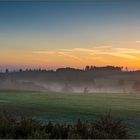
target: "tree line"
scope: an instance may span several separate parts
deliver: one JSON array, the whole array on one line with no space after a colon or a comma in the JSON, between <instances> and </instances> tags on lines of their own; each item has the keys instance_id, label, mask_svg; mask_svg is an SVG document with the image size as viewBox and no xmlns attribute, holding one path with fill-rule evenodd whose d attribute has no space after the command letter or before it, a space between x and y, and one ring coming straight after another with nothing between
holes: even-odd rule
<instances>
[{"instance_id":1,"label":"tree line","mask_svg":"<svg viewBox=\"0 0 140 140\"><path fill-rule=\"evenodd\" d=\"M38 68L39 69L34 69L28 68L24 69L20 68L19 70L15 70L11 71L12 72L61 72L70 71L68 72L77 71L119 71L117 72L122 71L123 67L113 66L106 66L100 67L94 66L90 65L92 66L85 66L85 68L83 69L78 69L69 67L63 68L59 68L55 70L50 70ZM9 69L5 69L5 73L9 73L10 71Z\"/></svg>"}]
</instances>

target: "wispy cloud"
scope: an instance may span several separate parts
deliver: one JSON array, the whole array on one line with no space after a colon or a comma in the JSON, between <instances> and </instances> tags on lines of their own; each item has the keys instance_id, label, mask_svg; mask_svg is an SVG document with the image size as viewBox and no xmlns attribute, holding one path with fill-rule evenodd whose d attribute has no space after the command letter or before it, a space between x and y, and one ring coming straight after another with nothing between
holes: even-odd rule
<instances>
[{"instance_id":1,"label":"wispy cloud","mask_svg":"<svg viewBox=\"0 0 140 140\"><path fill-rule=\"evenodd\" d=\"M140 43L140 40L139 40L137 41L136 42L136 43Z\"/></svg>"},{"instance_id":2,"label":"wispy cloud","mask_svg":"<svg viewBox=\"0 0 140 140\"><path fill-rule=\"evenodd\" d=\"M81 62L86 60L87 59L92 56L92 58L97 57L103 58L104 55L109 56L119 57L127 59L138 60L140 60L140 57L136 56L136 54L140 54L140 50L136 49L124 48L116 48L115 46L115 48L111 46L98 46L100 47L84 48L79 48L63 49L57 49L52 51L48 50L47 52L47 50L43 51L34 51L31 53L38 54L50 55L61 56L68 57L74 59L78 61L82 61Z\"/></svg>"},{"instance_id":3,"label":"wispy cloud","mask_svg":"<svg viewBox=\"0 0 140 140\"><path fill-rule=\"evenodd\" d=\"M70 54L72 53L68 53L72 51L68 50L64 49L65 50L61 49L60 50L50 51L34 51L31 53L36 54L44 54L49 55L62 56L68 57L79 61L82 61L82 59L80 59L80 58L75 56L75 55Z\"/></svg>"},{"instance_id":4,"label":"wispy cloud","mask_svg":"<svg viewBox=\"0 0 140 140\"><path fill-rule=\"evenodd\" d=\"M56 52L52 51L48 51L44 50L46 51L34 51L31 53L36 54L54 54Z\"/></svg>"},{"instance_id":5,"label":"wispy cloud","mask_svg":"<svg viewBox=\"0 0 140 140\"><path fill-rule=\"evenodd\" d=\"M57 53L63 56L69 57L76 60L81 61L83 60L73 55L65 53L66 52L59 52Z\"/></svg>"}]
</instances>

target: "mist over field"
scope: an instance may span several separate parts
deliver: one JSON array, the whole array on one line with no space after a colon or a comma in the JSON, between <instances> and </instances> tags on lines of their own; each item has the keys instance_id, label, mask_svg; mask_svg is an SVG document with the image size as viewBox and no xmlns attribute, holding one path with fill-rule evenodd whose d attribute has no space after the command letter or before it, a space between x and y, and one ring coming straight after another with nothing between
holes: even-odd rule
<instances>
[{"instance_id":1,"label":"mist over field","mask_svg":"<svg viewBox=\"0 0 140 140\"><path fill-rule=\"evenodd\" d=\"M17 90L21 90L42 91L47 91L60 92L87 93L131 93L138 93L140 90L140 72L138 71L122 71L122 69L118 67L108 66L104 67L97 67L93 69L87 69L83 70L71 68L60 68L55 71L39 70L27 70L23 71L11 72L7 71L6 73L1 73L0 76L0 89Z\"/></svg>"}]
</instances>

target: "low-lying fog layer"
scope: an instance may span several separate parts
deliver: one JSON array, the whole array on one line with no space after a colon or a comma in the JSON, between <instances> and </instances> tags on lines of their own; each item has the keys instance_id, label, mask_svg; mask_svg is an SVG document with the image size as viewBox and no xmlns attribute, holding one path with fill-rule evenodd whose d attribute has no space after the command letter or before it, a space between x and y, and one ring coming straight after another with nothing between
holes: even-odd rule
<instances>
[{"instance_id":1,"label":"low-lying fog layer","mask_svg":"<svg viewBox=\"0 0 140 140\"><path fill-rule=\"evenodd\" d=\"M120 71L114 72L95 72L75 71L69 72L65 71L61 72L34 72L30 71L32 72L21 72L5 73L1 73L0 76L0 89L15 90L23 90L42 91L66 92L65 93L71 92L94 93L94 92L105 93L139 93L140 91L140 72L124 72Z\"/></svg>"},{"instance_id":2,"label":"low-lying fog layer","mask_svg":"<svg viewBox=\"0 0 140 140\"><path fill-rule=\"evenodd\" d=\"M51 82L45 81L47 82L41 81L23 80L13 80L9 79L3 80L0 81L0 89L4 89L19 90L23 90L42 91L48 91L61 92L65 92L65 93L69 92L73 92L92 93L96 92L103 93L135 93L140 91L140 86L138 81L117 80L115 79L103 79L99 78L101 79L96 79L92 82L67 82L69 81L63 82L60 81L56 82Z\"/></svg>"}]
</instances>

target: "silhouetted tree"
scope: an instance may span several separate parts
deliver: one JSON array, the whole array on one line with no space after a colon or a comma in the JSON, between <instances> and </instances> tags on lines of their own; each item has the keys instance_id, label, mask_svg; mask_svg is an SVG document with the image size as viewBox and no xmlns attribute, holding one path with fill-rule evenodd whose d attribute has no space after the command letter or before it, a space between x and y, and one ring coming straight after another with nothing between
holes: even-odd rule
<instances>
[{"instance_id":1,"label":"silhouetted tree","mask_svg":"<svg viewBox=\"0 0 140 140\"><path fill-rule=\"evenodd\" d=\"M85 69L86 71L90 70L90 66L86 66Z\"/></svg>"},{"instance_id":2,"label":"silhouetted tree","mask_svg":"<svg viewBox=\"0 0 140 140\"><path fill-rule=\"evenodd\" d=\"M94 68L91 64L90 69L91 70L95 69Z\"/></svg>"},{"instance_id":3,"label":"silhouetted tree","mask_svg":"<svg viewBox=\"0 0 140 140\"><path fill-rule=\"evenodd\" d=\"M5 72L8 73L9 73L9 69L6 69Z\"/></svg>"},{"instance_id":4,"label":"silhouetted tree","mask_svg":"<svg viewBox=\"0 0 140 140\"><path fill-rule=\"evenodd\" d=\"M24 70L20 69L19 68L19 72L22 72Z\"/></svg>"}]
</instances>

